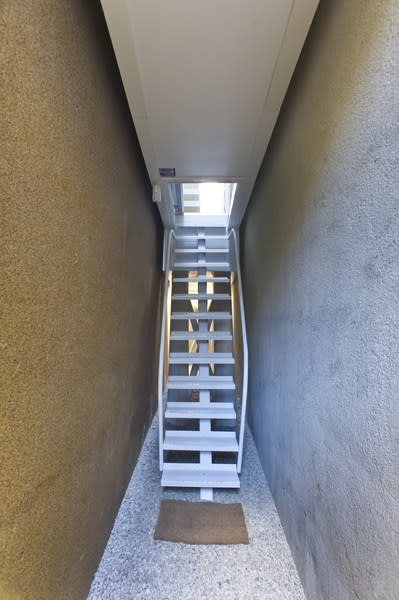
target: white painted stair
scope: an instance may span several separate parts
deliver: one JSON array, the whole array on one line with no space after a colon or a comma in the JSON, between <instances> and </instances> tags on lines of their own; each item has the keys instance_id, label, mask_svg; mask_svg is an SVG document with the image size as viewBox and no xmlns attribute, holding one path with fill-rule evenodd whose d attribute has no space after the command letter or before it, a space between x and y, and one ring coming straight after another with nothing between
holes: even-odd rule
<instances>
[{"instance_id":1,"label":"white painted stair","mask_svg":"<svg viewBox=\"0 0 399 600\"><path fill-rule=\"evenodd\" d=\"M214 488L240 488L240 483L236 465L232 464L206 464L202 463L164 463L162 479L162 486L167 487L188 487L201 488L201 490L211 490ZM202 498L207 497L206 493L202 492Z\"/></svg>"},{"instance_id":2,"label":"white painted stair","mask_svg":"<svg viewBox=\"0 0 399 600\"><path fill-rule=\"evenodd\" d=\"M234 364L235 360L232 354L220 352L203 352L205 353L197 352L193 352L189 353L169 353L169 364L204 364L202 365L211 364Z\"/></svg>"},{"instance_id":3,"label":"white painted stair","mask_svg":"<svg viewBox=\"0 0 399 600\"><path fill-rule=\"evenodd\" d=\"M159 378L160 464L162 472L161 485L165 487L200 487L202 499L212 500L212 488L238 488L242 456L246 395L245 368L241 404L239 408L234 373L235 364L233 337L232 280L236 275L238 260L238 250L236 232L232 243L231 234L199 229L187 231L170 232L166 248L167 256L164 262L166 267ZM246 352L246 337L244 328L243 340ZM243 305L241 301L241 320L243 321ZM240 407L240 423L236 422ZM232 247L236 259L232 261Z\"/></svg>"},{"instance_id":4,"label":"white painted stair","mask_svg":"<svg viewBox=\"0 0 399 600\"><path fill-rule=\"evenodd\" d=\"M179 418L184 419L211 419L234 420L236 419L236 414L233 403L225 402L215 402L211 403L207 402L168 402L167 405L165 414L166 418L175 419Z\"/></svg>"}]
</instances>

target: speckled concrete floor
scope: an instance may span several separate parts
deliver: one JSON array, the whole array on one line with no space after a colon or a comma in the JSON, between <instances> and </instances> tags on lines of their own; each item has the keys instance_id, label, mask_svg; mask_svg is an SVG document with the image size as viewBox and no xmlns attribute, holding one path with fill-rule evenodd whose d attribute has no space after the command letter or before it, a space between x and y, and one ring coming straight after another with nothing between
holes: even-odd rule
<instances>
[{"instance_id":1,"label":"speckled concrete floor","mask_svg":"<svg viewBox=\"0 0 399 600\"><path fill-rule=\"evenodd\" d=\"M250 540L249 546L194 546L152 540L161 498L171 498L199 500L199 491L161 490L157 459L157 423L155 419L148 434L137 465L123 501L107 546L89 593L88 600L252 600L306 600L300 582L250 434L246 438L246 447L240 491L216 491L213 499L218 502L242 502Z\"/></svg>"}]
</instances>

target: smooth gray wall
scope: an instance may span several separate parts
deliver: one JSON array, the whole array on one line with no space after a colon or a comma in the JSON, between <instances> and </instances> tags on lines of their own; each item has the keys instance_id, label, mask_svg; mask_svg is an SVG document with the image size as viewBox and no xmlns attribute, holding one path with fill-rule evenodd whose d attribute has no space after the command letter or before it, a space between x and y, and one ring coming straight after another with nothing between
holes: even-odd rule
<instances>
[{"instance_id":1,"label":"smooth gray wall","mask_svg":"<svg viewBox=\"0 0 399 600\"><path fill-rule=\"evenodd\" d=\"M399 404L398 392L399 258L399 80L398 48L399 8L398 1L354 0L322 0L287 96L252 197L243 227L243 265L250 347L250 420L263 465L309 600L397 600L399 596Z\"/></svg>"}]
</instances>

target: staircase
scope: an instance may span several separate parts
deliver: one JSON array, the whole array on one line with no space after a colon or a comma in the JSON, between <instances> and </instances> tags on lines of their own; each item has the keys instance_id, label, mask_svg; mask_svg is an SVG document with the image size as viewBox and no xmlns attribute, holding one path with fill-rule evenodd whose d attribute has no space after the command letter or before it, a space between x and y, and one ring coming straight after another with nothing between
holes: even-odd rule
<instances>
[{"instance_id":1,"label":"staircase","mask_svg":"<svg viewBox=\"0 0 399 600\"><path fill-rule=\"evenodd\" d=\"M200 488L201 499L212 500L214 488L238 488L243 446L246 403L247 369L247 353L244 312L238 254L237 233L213 228L187 228L167 233L164 256L165 279L158 386L160 468L162 472L161 486ZM242 377L234 353L239 341L242 348ZM235 304L239 315L233 311L232 296L233 290L238 300ZM236 384L236 380L243 381L239 390Z\"/></svg>"}]
</instances>

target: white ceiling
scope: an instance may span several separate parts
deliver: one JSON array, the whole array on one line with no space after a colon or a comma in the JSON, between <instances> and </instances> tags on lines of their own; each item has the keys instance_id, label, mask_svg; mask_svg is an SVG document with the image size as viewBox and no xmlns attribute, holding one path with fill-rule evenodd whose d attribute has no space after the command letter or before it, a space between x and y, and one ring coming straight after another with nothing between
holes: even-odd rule
<instances>
[{"instance_id":1,"label":"white ceiling","mask_svg":"<svg viewBox=\"0 0 399 600\"><path fill-rule=\"evenodd\" d=\"M199 180L236 181L240 183L233 208L230 225L238 225L246 206L286 91L319 0L101 0L137 132L150 178L153 184L163 181L158 170L164 167L176 169L175 181ZM165 222L171 219L171 211L160 210ZM164 193L163 202L168 200Z\"/></svg>"}]
</instances>

